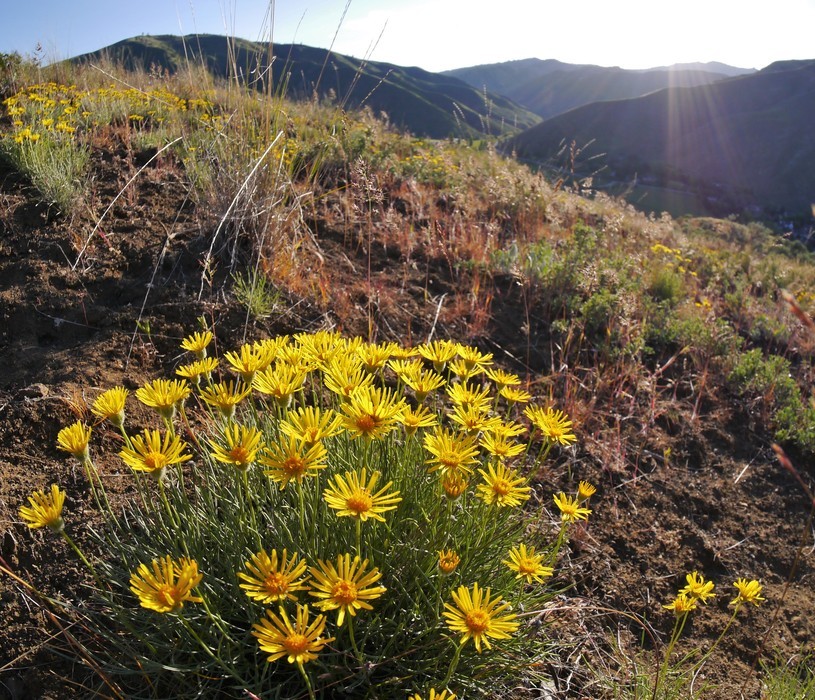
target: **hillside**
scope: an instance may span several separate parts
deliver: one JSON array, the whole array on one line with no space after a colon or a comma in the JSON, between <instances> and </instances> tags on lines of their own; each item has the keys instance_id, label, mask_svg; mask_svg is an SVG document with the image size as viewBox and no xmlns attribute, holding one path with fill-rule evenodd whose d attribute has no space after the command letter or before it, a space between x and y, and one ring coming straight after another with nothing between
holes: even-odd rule
<instances>
[{"instance_id":1,"label":"hillside","mask_svg":"<svg viewBox=\"0 0 815 700\"><path fill-rule=\"evenodd\" d=\"M690 88L670 88L638 98L586 105L548 120L507 142L505 149L515 151L522 159L541 164L553 164L564 143L589 144L581 157L601 156L588 166L595 170L600 162L606 169L595 181L596 186L643 184L673 189L697 197L696 213L730 214L747 211L767 216L784 212L792 218L808 217L815 187L815 144L809 118L815 111L815 69L811 62L790 62L770 66L757 73Z\"/></svg>"},{"instance_id":2,"label":"hillside","mask_svg":"<svg viewBox=\"0 0 815 700\"><path fill-rule=\"evenodd\" d=\"M266 100L234 83L205 84L200 72L99 71L64 65L15 73L0 118L0 606L0 696L1 700L91 698L201 700L284 697L317 700L440 698L591 700L799 700L814 695L815 565L811 523L815 416L811 400L815 354L815 255L755 223L648 215L601 193L587 199L484 144L415 138L370 114L312 101Z\"/></svg>"},{"instance_id":3,"label":"hillside","mask_svg":"<svg viewBox=\"0 0 815 700\"><path fill-rule=\"evenodd\" d=\"M268 90L265 81L267 74L273 77L273 91L293 99L328 99L348 109L369 108L376 115L384 113L393 124L417 135L438 138L509 134L529 127L540 121L535 115L501 95L475 88L458 79L428 72L416 67L404 67L372 61L366 61L302 45L273 44L273 66L268 70L268 44L213 35L177 36L163 35L134 37L70 60L77 65L105 60L126 66L130 70L166 69L173 73L186 67L204 65L213 76L223 78L236 74L259 90Z\"/></svg>"},{"instance_id":4,"label":"hillside","mask_svg":"<svg viewBox=\"0 0 815 700\"><path fill-rule=\"evenodd\" d=\"M541 117L547 119L580 106L599 101L638 97L654 91L670 87L689 87L713 83L725 77L749 71L715 63L636 70L564 63L556 60L527 59L495 64L489 64L446 71L446 75L457 77L476 87L484 88L505 95Z\"/></svg>"}]
</instances>

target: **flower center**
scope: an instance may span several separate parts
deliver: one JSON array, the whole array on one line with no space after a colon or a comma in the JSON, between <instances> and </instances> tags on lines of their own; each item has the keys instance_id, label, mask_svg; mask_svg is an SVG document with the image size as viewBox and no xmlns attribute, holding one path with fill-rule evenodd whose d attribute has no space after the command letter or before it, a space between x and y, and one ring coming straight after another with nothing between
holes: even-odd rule
<instances>
[{"instance_id":1,"label":"flower center","mask_svg":"<svg viewBox=\"0 0 815 700\"><path fill-rule=\"evenodd\" d=\"M358 428L360 432L366 433L371 431L377 427L377 423L373 416L369 415L363 415L358 418L356 423Z\"/></svg>"},{"instance_id":2,"label":"flower center","mask_svg":"<svg viewBox=\"0 0 815 700\"><path fill-rule=\"evenodd\" d=\"M494 481L492 485L492 489L495 494L499 496L506 496L511 490L511 484L507 480L498 478Z\"/></svg>"},{"instance_id":3,"label":"flower center","mask_svg":"<svg viewBox=\"0 0 815 700\"><path fill-rule=\"evenodd\" d=\"M238 465L246 464L249 460L249 451L244 445L235 445L229 453L231 460Z\"/></svg>"},{"instance_id":4,"label":"flower center","mask_svg":"<svg viewBox=\"0 0 815 700\"><path fill-rule=\"evenodd\" d=\"M334 585L332 589L332 598L342 605L347 606L355 602L358 594L356 586L352 582L345 580L338 580Z\"/></svg>"},{"instance_id":5,"label":"flower center","mask_svg":"<svg viewBox=\"0 0 815 700\"><path fill-rule=\"evenodd\" d=\"M518 568L520 574L532 574L536 572L537 566L535 562L531 559L522 559L519 561Z\"/></svg>"},{"instance_id":6,"label":"flower center","mask_svg":"<svg viewBox=\"0 0 815 700\"><path fill-rule=\"evenodd\" d=\"M564 517L574 517L577 512L577 505L569 502L565 502L561 507L562 513Z\"/></svg>"},{"instance_id":7,"label":"flower center","mask_svg":"<svg viewBox=\"0 0 815 700\"><path fill-rule=\"evenodd\" d=\"M473 635L479 635L489 628L490 619L488 614L483 609L475 609L466 614L465 623L467 627Z\"/></svg>"},{"instance_id":8,"label":"flower center","mask_svg":"<svg viewBox=\"0 0 815 700\"><path fill-rule=\"evenodd\" d=\"M296 656L300 655L308 649L308 640L306 636L302 634L294 633L286 637L283 643L284 646L290 655Z\"/></svg>"},{"instance_id":9,"label":"flower center","mask_svg":"<svg viewBox=\"0 0 815 700\"><path fill-rule=\"evenodd\" d=\"M168 584L166 584L159 587L157 591L157 597L159 601L172 610L174 610L178 607L181 597L177 588Z\"/></svg>"},{"instance_id":10,"label":"flower center","mask_svg":"<svg viewBox=\"0 0 815 700\"><path fill-rule=\"evenodd\" d=\"M270 594L279 596L288 592L289 587L287 578L279 572L271 572L264 580L264 587Z\"/></svg>"},{"instance_id":11,"label":"flower center","mask_svg":"<svg viewBox=\"0 0 815 700\"><path fill-rule=\"evenodd\" d=\"M305 471L305 463L300 457L293 456L286 459L283 465L284 470L288 472L292 477L297 478L303 475Z\"/></svg>"},{"instance_id":12,"label":"flower center","mask_svg":"<svg viewBox=\"0 0 815 700\"><path fill-rule=\"evenodd\" d=\"M347 498L346 503L347 509L359 515L365 513L371 510L373 503L372 498L367 489L360 489Z\"/></svg>"},{"instance_id":13,"label":"flower center","mask_svg":"<svg viewBox=\"0 0 815 700\"><path fill-rule=\"evenodd\" d=\"M144 465L151 471L159 470L167 466L168 462L167 457L163 452L149 452L144 457Z\"/></svg>"}]
</instances>

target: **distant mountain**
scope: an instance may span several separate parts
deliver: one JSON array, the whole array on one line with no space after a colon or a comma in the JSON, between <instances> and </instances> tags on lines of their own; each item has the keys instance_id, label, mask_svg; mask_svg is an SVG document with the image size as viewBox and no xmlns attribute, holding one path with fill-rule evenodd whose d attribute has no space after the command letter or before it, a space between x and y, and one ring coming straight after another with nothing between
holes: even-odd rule
<instances>
[{"instance_id":1,"label":"distant mountain","mask_svg":"<svg viewBox=\"0 0 815 700\"><path fill-rule=\"evenodd\" d=\"M486 89L504 95L545 119L583 105L598 101L637 97L666 87L688 87L713 83L726 77L751 71L715 63L681 65L643 70L629 70L588 65L569 64L554 60L527 59L517 61L477 66L447 71L443 74L460 78L476 88Z\"/></svg>"},{"instance_id":2,"label":"distant mountain","mask_svg":"<svg viewBox=\"0 0 815 700\"><path fill-rule=\"evenodd\" d=\"M712 62L701 62L681 63L645 69L645 72L656 71L701 71L718 74L725 77L733 77L750 74L757 72L756 68L742 68L733 66L719 62L714 61Z\"/></svg>"},{"instance_id":3,"label":"distant mountain","mask_svg":"<svg viewBox=\"0 0 815 700\"><path fill-rule=\"evenodd\" d=\"M639 98L595 103L561 114L509 140L504 146L522 158L539 163L552 163L564 143L589 144L581 154L583 160L602 154L601 158L590 163L593 170L601 162L607 165L598 182L609 184L638 182L691 195L711 213L722 214L747 210L807 216L815 196L815 131L811 128L815 110L815 61L790 61L772 65L756 73L728 79L704 86L665 89Z\"/></svg>"},{"instance_id":4,"label":"distant mountain","mask_svg":"<svg viewBox=\"0 0 815 700\"><path fill-rule=\"evenodd\" d=\"M403 67L379 62L365 61L320 49L301 45L274 44L272 69L268 70L268 44L214 35L175 36L163 35L135 37L69 60L76 63L94 62L108 58L130 69L149 69L152 65L175 72L190 62L204 65L215 76L223 78L234 74L235 68L246 81L259 87L271 75L276 91L283 83L287 84L287 96L293 99L329 98L352 110L364 105L377 114L384 111L395 126L406 129L417 135L438 138L510 134L529 127L540 121L537 116L503 96L471 86L456 78L428 72L416 67Z\"/></svg>"}]
</instances>

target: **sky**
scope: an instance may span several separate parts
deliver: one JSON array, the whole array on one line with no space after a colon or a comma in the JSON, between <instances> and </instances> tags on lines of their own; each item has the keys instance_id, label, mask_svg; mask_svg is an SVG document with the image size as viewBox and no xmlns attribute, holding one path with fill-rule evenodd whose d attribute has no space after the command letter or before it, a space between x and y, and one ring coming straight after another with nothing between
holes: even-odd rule
<instances>
[{"instance_id":1,"label":"sky","mask_svg":"<svg viewBox=\"0 0 815 700\"><path fill-rule=\"evenodd\" d=\"M0 52L17 51L26 55L40 54L46 62L92 51L138 34L178 34L205 33L228 34L252 40L301 43L363 58L435 71L532 57L634 69L698 61L717 61L744 68L761 68L777 60L815 58L815 0L577 0L343 0L135 0L0 0Z\"/></svg>"}]
</instances>

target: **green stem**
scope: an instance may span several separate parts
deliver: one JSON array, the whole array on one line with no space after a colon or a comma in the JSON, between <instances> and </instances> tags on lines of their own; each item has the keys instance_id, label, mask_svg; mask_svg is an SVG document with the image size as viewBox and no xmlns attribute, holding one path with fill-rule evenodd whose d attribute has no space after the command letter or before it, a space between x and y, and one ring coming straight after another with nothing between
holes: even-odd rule
<instances>
[{"instance_id":1,"label":"green stem","mask_svg":"<svg viewBox=\"0 0 815 700\"><path fill-rule=\"evenodd\" d=\"M229 632L228 628L225 627L222 619L218 616L214 615L209 606L205 596L201 594L200 598L203 606L209 618L213 623L221 632L228 641L235 643Z\"/></svg>"},{"instance_id":2,"label":"green stem","mask_svg":"<svg viewBox=\"0 0 815 700\"><path fill-rule=\"evenodd\" d=\"M256 542L258 550L262 549L262 543L257 518L256 505L250 490L248 473L249 467L241 470L243 479L244 499L248 508L249 508L251 520L251 525L256 537Z\"/></svg>"},{"instance_id":3,"label":"green stem","mask_svg":"<svg viewBox=\"0 0 815 700\"><path fill-rule=\"evenodd\" d=\"M362 559L361 546L361 518L355 518L356 524L356 553L359 558Z\"/></svg>"},{"instance_id":4,"label":"green stem","mask_svg":"<svg viewBox=\"0 0 815 700\"><path fill-rule=\"evenodd\" d=\"M63 530L61 532L62 537L75 552L81 560L85 566L89 569L97 583L101 583L101 579L93 566L81 551L71 537Z\"/></svg>"},{"instance_id":5,"label":"green stem","mask_svg":"<svg viewBox=\"0 0 815 700\"><path fill-rule=\"evenodd\" d=\"M169 501L164 485L163 478L159 478L158 483L160 496L170 523L174 530L178 530L180 524L176 519L173 509ZM186 549L186 542L185 547Z\"/></svg>"},{"instance_id":6,"label":"green stem","mask_svg":"<svg viewBox=\"0 0 815 700\"><path fill-rule=\"evenodd\" d=\"M187 631L206 653L232 678L236 679L245 687L249 687L246 681L232 668L216 655L200 637L186 618L179 612L178 618Z\"/></svg>"},{"instance_id":7,"label":"green stem","mask_svg":"<svg viewBox=\"0 0 815 700\"><path fill-rule=\"evenodd\" d=\"M127 447L132 450L132 444L131 440L124 427L124 422L119 425L120 434L121 433Z\"/></svg>"},{"instance_id":8,"label":"green stem","mask_svg":"<svg viewBox=\"0 0 815 700\"><path fill-rule=\"evenodd\" d=\"M454 655L445 677L441 684L442 689L447 687L457 667L463 647L463 644L459 644L456 648Z\"/></svg>"},{"instance_id":9,"label":"green stem","mask_svg":"<svg viewBox=\"0 0 815 700\"><path fill-rule=\"evenodd\" d=\"M553 550L550 556L549 565L553 567L556 565L558 553L566 540L566 534L568 525L568 521L562 521L560 530Z\"/></svg>"},{"instance_id":10,"label":"green stem","mask_svg":"<svg viewBox=\"0 0 815 700\"><path fill-rule=\"evenodd\" d=\"M736 603L732 616L714 643L710 648L697 663L694 668L700 668L713 653L728 631L735 619L743 602L740 601Z\"/></svg>"},{"instance_id":11,"label":"green stem","mask_svg":"<svg viewBox=\"0 0 815 700\"><path fill-rule=\"evenodd\" d=\"M304 479L299 479L297 482L297 487L299 503L299 514L300 532L305 534L305 491L304 493L305 486Z\"/></svg>"},{"instance_id":12,"label":"green stem","mask_svg":"<svg viewBox=\"0 0 815 700\"><path fill-rule=\"evenodd\" d=\"M363 665L363 658L357 646L355 639L353 625L353 617L350 615L347 616L349 636L352 648L359 663Z\"/></svg>"},{"instance_id":13,"label":"green stem","mask_svg":"<svg viewBox=\"0 0 815 700\"><path fill-rule=\"evenodd\" d=\"M297 665L300 672L304 679L309 695L309 700L316 700L316 698L310 679L305 671L304 667L302 662L298 662Z\"/></svg>"},{"instance_id":14,"label":"green stem","mask_svg":"<svg viewBox=\"0 0 815 700\"><path fill-rule=\"evenodd\" d=\"M682 616L676 618L672 635L661 666L656 679L652 698L656 700L658 690L668 670L671 655L676 644L682 632L690 612L685 612Z\"/></svg>"}]
</instances>

